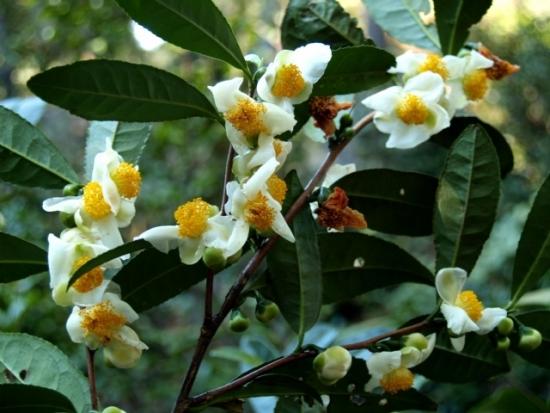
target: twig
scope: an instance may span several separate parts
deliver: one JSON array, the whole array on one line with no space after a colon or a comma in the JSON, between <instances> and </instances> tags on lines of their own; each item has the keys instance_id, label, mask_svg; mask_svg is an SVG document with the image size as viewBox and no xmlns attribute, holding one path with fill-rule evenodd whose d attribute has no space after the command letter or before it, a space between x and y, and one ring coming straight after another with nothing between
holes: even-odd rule
<instances>
[{"instance_id":1,"label":"twig","mask_svg":"<svg viewBox=\"0 0 550 413\"><path fill-rule=\"evenodd\" d=\"M96 387L95 368L94 362L95 350L91 350L90 348L86 347L87 363L87 372L90 391L91 397L91 404L93 410L97 410L99 405L97 391Z\"/></svg>"}]
</instances>

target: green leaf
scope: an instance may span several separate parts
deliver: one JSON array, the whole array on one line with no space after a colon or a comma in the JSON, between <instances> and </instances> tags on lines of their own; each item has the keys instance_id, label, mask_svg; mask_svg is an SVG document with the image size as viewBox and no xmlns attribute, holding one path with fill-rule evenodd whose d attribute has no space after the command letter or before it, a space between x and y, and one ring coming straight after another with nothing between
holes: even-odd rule
<instances>
[{"instance_id":1,"label":"green leaf","mask_svg":"<svg viewBox=\"0 0 550 413\"><path fill-rule=\"evenodd\" d=\"M492 0L479 0L474 2L463 0L434 0L434 6L438 33L441 44L441 48L442 54L450 54L457 55L466 41L469 33L470 26L479 22L492 3Z\"/></svg>"},{"instance_id":2,"label":"green leaf","mask_svg":"<svg viewBox=\"0 0 550 413\"><path fill-rule=\"evenodd\" d=\"M13 281L48 270L47 252L41 248L33 244L9 234L0 232L0 283L5 283Z\"/></svg>"},{"instance_id":3,"label":"green leaf","mask_svg":"<svg viewBox=\"0 0 550 413\"><path fill-rule=\"evenodd\" d=\"M79 183L78 176L58 150L41 131L13 112L0 106L0 179L12 183L24 186L50 188L62 188L68 183Z\"/></svg>"},{"instance_id":4,"label":"green leaf","mask_svg":"<svg viewBox=\"0 0 550 413\"><path fill-rule=\"evenodd\" d=\"M68 110L72 113L90 120L114 120L134 122L145 122L162 121L193 117L203 117L220 120L218 112L203 94L184 80L170 73L148 66L112 60L88 60L74 63L70 65L56 67L32 77L28 83L30 89L44 100Z\"/></svg>"},{"instance_id":5,"label":"green leaf","mask_svg":"<svg viewBox=\"0 0 550 413\"><path fill-rule=\"evenodd\" d=\"M327 413L361 413L365 412L374 413L390 413L398 411L408 410L437 411L437 404L426 396L411 388L411 390L400 392L392 396L368 393L348 395L339 395L331 396L329 405L327 409ZM385 398L387 403L382 402Z\"/></svg>"},{"instance_id":6,"label":"green leaf","mask_svg":"<svg viewBox=\"0 0 550 413\"><path fill-rule=\"evenodd\" d=\"M133 307L135 311L142 312L158 305L174 297L202 280L206 277L207 269L201 261L191 266L182 263L177 250L173 250L168 255L153 249L149 249L142 252L132 259L118 272L112 280L120 285L122 293L121 298Z\"/></svg>"},{"instance_id":7,"label":"green leaf","mask_svg":"<svg viewBox=\"0 0 550 413\"><path fill-rule=\"evenodd\" d=\"M434 286L434 279L430 271L405 251L393 243L365 234L348 232L350 233L334 233L318 234L321 255L323 278L323 303L330 303L348 299L375 289L407 282L419 283Z\"/></svg>"},{"instance_id":8,"label":"green leaf","mask_svg":"<svg viewBox=\"0 0 550 413\"><path fill-rule=\"evenodd\" d=\"M134 252L144 250L152 247L150 243L142 239L138 239L121 245L105 252L91 259L77 269L70 278L67 288L68 289L83 275L93 269L103 264L115 259Z\"/></svg>"},{"instance_id":9,"label":"green leaf","mask_svg":"<svg viewBox=\"0 0 550 413\"><path fill-rule=\"evenodd\" d=\"M454 117L451 121L451 125L437 134L431 137L430 141L449 149L463 131L470 125L480 125L484 128L491 140L497 152L500 164L501 177L505 176L512 171L514 164L514 159L512 151L504 136L496 129L490 125L482 121L475 117Z\"/></svg>"},{"instance_id":10,"label":"green leaf","mask_svg":"<svg viewBox=\"0 0 550 413\"><path fill-rule=\"evenodd\" d=\"M534 287L539 280L550 270L550 221L547 214L550 210L550 174L542 184L536 196L532 207L526 222L518 245L513 274L512 287L512 302L516 303L525 292Z\"/></svg>"},{"instance_id":11,"label":"green leaf","mask_svg":"<svg viewBox=\"0 0 550 413\"><path fill-rule=\"evenodd\" d=\"M388 81L392 76L386 71L395 64L395 58L389 53L384 50L368 45L361 45L359 46L347 47L335 50L322 78L318 82L314 88L313 94L319 96L328 96L342 94L361 92L380 85Z\"/></svg>"},{"instance_id":12,"label":"green leaf","mask_svg":"<svg viewBox=\"0 0 550 413\"><path fill-rule=\"evenodd\" d=\"M88 413L90 409L90 395L87 381L81 373L72 365L67 356L52 344L40 338L20 333L0 333L0 365L4 370L4 375L9 376L14 383L44 387L61 393L69 399L79 413Z\"/></svg>"},{"instance_id":13,"label":"green leaf","mask_svg":"<svg viewBox=\"0 0 550 413\"><path fill-rule=\"evenodd\" d=\"M211 0L117 0L118 4L127 12L130 17L166 41L183 48L224 61L248 73L248 69L236 39L229 25L223 15Z\"/></svg>"},{"instance_id":14,"label":"green leaf","mask_svg":"<svg viewBox=\"0 0 550 413\"><path fill-rule=\"evenodd\" d=\"M439 182L436 178L419 173L398 171L386 169L371 169L356 172L348 175L335 182L332 186L337 186L345 190L350 200L350 207L358 210L364 214L370 229L393 234L415 236L432 235L432 221L436 189Z\"/></svg>"},{"instance_id":15,"label":"green leaf","mask_svg":"<svg viewBox=\"0 0 550 413\"><path fill-rule=\"evenodd\" d=\"M363 0L369 13L376 22L379 25L394 38L401 42L414 45L421 48L439 52L440 47L435 25L431 24L427 25L423 23L420 13L429 14L431 7L429 0Z\"/></svg>"},{"instance_id":16,"label":"green leaf","mask_svg":"<svg viewBox=\"0 0 550 413\"><path fill-rule=\"evenodd\" d=\"M118 152L126 162L136 165L138 165L140 158L151 133L152 125L147 123L133 123L102 121L94 121L90 123L86 144L85 159L85 169L87 178L91 178L94 159L96 155L106 149L106 141L110 139L114 150Z\"/></svg>"},{"instance_id":17,"label":"green leaf","mask_svg":"<svg viewBox=\"0 0 550 413\"><path fill-rule=\"evenodd\" d=\"M77 412L69 400L62 394L47 388L29 385L15 384L0 384L0 413L74 413Z\"/></svg>"},{"instance_id":18,"label":"green leaf","mask_svg":"<svg viewBox=\"0 0 550 413\"><path fill-rule=\"evenodd\" d=\"M470 273L489 235L495 219L500 192L500 174L498 160L495 149L484 129L479 126L468 126L450 149L437 191L434 218L435 245L437 254L436 263L437 269L448 267L460 267Z\"/></svg>"},{"instance_id":19,"label":"green leaf","mask_svg":"<svg viewBox=\"0 0 550 413\"><path fill-rule=\"evenodd\" d=\"M300 343L306 331L310 329L317 321L322 303L322 279L319 250L317 239L317 227L309 208L303 208L294 219L292 223L292 228L296 243L291 243L283 239L279 239L267 258L267 262L270 275L269 281L274 295L274 300L278 305L283 316L298 335ZM300 186L296 173L292 172L287 178L289 188Z\"/></svg>"},{"instance_id":20,"label":"green leaf","mask_svg":"<svg viewBox=\"0 0 550 413\"><path fill-rule=\"evenodd\" d=\"M486 399L481 402L468 411L468 413L516 413L520 412L525 413L547 413L548 409L545 405L544 401L538 398L534 395L523 390L515 388L505 388L499 390Z\"/></svg>"},{"instance_id":21,"label":"green leaf","mask_svg":"<svg viewBox=\"0 0 550 413\"><path fill-rule=\"evenodd\" d=\"M366 43L371 41L366 39L363 32L357 25L357 20L349 15L336 0L290 0L285 13L281 27L281 41L284 49L294 49L309 43L318 42L330 45L333 49L335 48Z\"/></svg>"},{"instance_id":22,"label":"green leaf","mask_svg":"<svg viewBox=\"0 0 550 413\"><path fill-rule=\"evenodd\" d=\"M517 349L514 351L527 361L539 366L550 370L550 359L547 354L550 354L550 323L548 323L550 312L549 310L537 310L521 313L516 315L515 318L525 325L529 327L537 329L541 334L543 338L543 342L538 348L533 351L527 352Z\"/></svg>"},{"instance_id":23,"label":"green leaf","mask_svg":"<svg viewBox=\"0 0 550 413\"><path fill-rule=\"evenodd\" d=\"M280 397L277 403L275 408L274 413L302 413L303 411L302 400L290 397Z\"/></svg>"}]
</instances>

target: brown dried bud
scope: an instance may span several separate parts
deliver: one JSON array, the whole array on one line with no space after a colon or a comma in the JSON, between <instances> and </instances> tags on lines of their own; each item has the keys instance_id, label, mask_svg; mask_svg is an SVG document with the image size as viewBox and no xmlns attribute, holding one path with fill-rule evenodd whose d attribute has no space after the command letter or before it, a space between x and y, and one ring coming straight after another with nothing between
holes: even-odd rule
<instances>
[{"instance_id":1,"label":"brown dried bud","mask_svg":"<svg viewBox=\"0 0 550 413\"><path fill-rule=\"evenodd\" d=\"M494 62L493 66L489 68L485 69L488 78L492 80L500 80L503 78L511 75L518 72L520 70L520 66L516 65L493 54L486 46L480 45L478 50L480 54Z\"/></svg>"},{"instance_id":2,"label":"brown dried bud","mask_svg":"<svg viewBox=\"0 0 550 413\"><path fill-rule=\"evenodd\" d=\"M326 137L332 136L335 132L336 128L334 121L339 111L349 109L353 106L351 102L338 103L335 98L331 96L329 97L318 96L312 98L309 105L311 114L315 121L314 125L324 131Z\"/></svg>"},{"instance_id":3,"label":"brown dried bud","mask_svg":"<svg viewBox=\"0 0 550 413\"><path fill-rule=\"evenodd\" d=\"M347 228L363 229L367 227L367 223L362 213L353 209L348 206L349 200L345 191L339 187L335 187L332 192L316 211L317 215L317 222L323 227L340 229Z\"/></svg>"}]
</instances>

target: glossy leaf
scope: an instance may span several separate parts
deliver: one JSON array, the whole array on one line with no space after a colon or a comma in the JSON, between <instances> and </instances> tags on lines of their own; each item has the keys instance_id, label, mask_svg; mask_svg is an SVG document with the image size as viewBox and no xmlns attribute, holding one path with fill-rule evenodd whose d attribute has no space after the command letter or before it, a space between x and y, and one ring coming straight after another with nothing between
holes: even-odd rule
<instances>
[{"instance_id":1,"label":"glossy leaf","mask_svg":"<svg viewBox=\"0 0 550 413\"><path fill-rule=\"evenodd\" d=\"M0 232L0 283L5 283L13 281L48 270L47 252L41 248L33 244L9 234Z\"/></svg>"},{"instance_id":2,"label":"glossy leaf","mask_svg":"<svg viewBox=\"0 0 550 413\"><path fill-rule=\"evenodd\" d=\"M87 381L84 377L71 363L67 357L57 347L41 338L19 333L0 333L0 367L6 377L10 377L10 381L14 383L44 387L58 392L66 396L72 403L78 413L88 413L90 409L90 395ZM0 403L0 412L3 407Z\"/></svg>"},{"instance_id":3,"label":"glossy leaf","mask_svg":"<svg viewBox=\"0 0 550 413\"><path fill-rule=\"evenodd\" d=\"M429 14L431 7L429 0L363 0L371 17L387 32L398 41L426 49L439 52L439 41L435 25L432 24L426 25L423 21L420 13Z\"/></svg>"},{"instance_id":4,"label":"glossy leaf","mask_svg":"<svg viewBox=\"0 0 550 413\"><path fill-rule=\"evenodd\" d=\"M550 221L547 214L550 210L550 174L545 180L538 191L524 227L518 246L514 265L512 285L512 301L515 302L527 291L535 286L538 281L550 270Z\"/></svg>"},{"instance_id":5,"label":"glossy leaf","mask_svg":"<svg viewBox=\"0 0 550 413\"><path fill-rule=\"evenodd\" d=\"M323 76L314 87L313 95L327 96L360 92L380 85L388 81L392 76L386 71L395 64L395 58L389 53L384 50L368 45L359 45L361 46L347 47L335 50Z\"/></svg>"},{"instance_id":6,"label":"glossy leaf","mask_svg":"<svg viewBox=\"0 0 550 413\"><path fill-rule=\"evenodd\" d=\"M434 228L437 257L436 262L437 269L448 267L460 267L470 273L489 235L495 219L500 193L500 174L498 160L495 149L483 128L478 126L468 126L450 149L439 184L436 196L436 206L434 214Z\"/></svg>"},{"instance_id":7,"label":"glossy leaf","mask_svg":"<svg viewBox=\"0 0 550 413\"><path fill-rule=\"evenodd\" d=\"M336 0L290 0L281 26L281 41L284 49L293 49L306 44L316 42L327 44L334 48L360 44L369 42L365 37L363 31L357 26L357 20L349 15Z\"/></svg>"},{"instance_id":8,"label":"glossy leaf","mask_svg":"<svg viewBox=\"0 0 550 413\"><path fill-rule=\"evenodd\" d=\"M0 384L0 412L5 413L75 413L76 411L74 407L69 400L62 394L47 388L35 386L18 384Z\"/></svg>"},{"instance_id":9,"label":"glossy leaf","mask_svg":"<svg viewBox=\"0 0 550 413\"><path fill-rule=\"evenodd\" d=\"M335 182L332 186L337 186L345 190L350 200L350 207L358 210L364 214L370 229L386 233L416 236L428 235L432 234L432 223L436 189L439 181L435 178L424 174L384 169L371 169L356 172L348 175Z\"/></svg>"},{"instance_id":10,"label":"glossy leaf","mask_svg":"<svg viewBox=\"0 0 550 413\"><path fill-rule=\"evenodd\" d=\"M544 401L538 398L534 395L523 390L515 388L504 388L491 395L468 411L468 413L516 413L520 412L525 413L547 413L548 409L545 405Z\"/></svg>"},{"instance_id":11,"label":"glossy leaf","mask_svg":"<svg viewBox=\"0 0 550 413\"><path fill-rule=\"evenodd\" d=\"M374 413L390 413L398 411L410 410L433 411L437 411L437 404L426 396L413 389L401 392L392 396L369 393L365 393L358 395L339 395L331 396L329 406L328 404L327 413L361 413L365 412ZM385 398L386 403L382 402Z\"/></svg>"},{"instance_id":12,"label":"glossy leaf","mask_svg":"<svg viewBox=\"0 0 550 413\"><path fill-rule=\"evenodd\" d=\"M321 254L323 277L323 303L330 303L348 299L375 289L407 282L419 283L433 286L434 280L430 271L405 251L392 243L367 234L351 233L333 233L319 234L319 246Z\"/></svg>"},{"instance_id":13,"label":"glossy leaf","mask_svg":"<svg viewBox=\"0 0 550 413\"><path fill-rule=\"evenodd\" d=\"M458 54L468 37L470 26L479 22L492 3L492 0L479 0L472 2L465 0L455 0L451 1L445 0L434 0L434 6L438 33L441 45L442 54Z\"/></svg>"},{"instance_id":14,"label":"glossy leaf","mask_svg":"<svg viewBox=\"0 0 550 413\"><path fill-rule=\"evenodd\" d=\"M50 188L60 188L69 183L78 183L78 177L74 170L57 149L41 131L13 112L0 106L0 179L15 184L24 186Z\"/></svg>"},{"instance_id":15,"label":"glossy leaf","mask_svg":"<svg viewBox=\"0 0 550 413\"><path fill-rule=\"evenodd\" d=\"M289 397L280 397L277 403L275 408L274 413L303 413L302 403L300 399Z\"/></svg>"},{"instance_id":16,"label":"glossy leaf","mask_svg":"<svg viewBox=\"0 0 550 413\"><path fill-rule=\"evenodd\" d=\"M515 349L516 353L526 360L536 365L550 370L550 357L547 356L550 354L550 324L548 321L550 318L550 310L535 310L518 314L515 318L525 325L529 327L537 329L541 334L543 338L543 342L538 348L533 351L528 352Z\"/></svg>"},{"instance_id":17,"label":"glossy leaf","mask_svg":"<svg viewBox=\"0 0 550 413\"><path fill-rule=\"evenodd\" d=\"M114 120L134 122L145 122L162 121L194 117L204 117L220 120L217 111L204 95L184 80L170 73L149 66L129 63L113 60L88 60L65 66L56 67L32 77L28 83L30 89L44 100L68 110L72 113L90 120Z\"/></svg>"},{"instance_id":18,"label":"glossy leaf","mask_svg":"<svg viewBox=\"0 0 550 413\"><path fill-rule=\"evenodd\" d=\"M177 46L221 60L243 70L248 71L244 58L230 26L220 11L211 0L117 0L118 4L128 13L130 17L163 39Z\"/></svg>"}]
</instances>

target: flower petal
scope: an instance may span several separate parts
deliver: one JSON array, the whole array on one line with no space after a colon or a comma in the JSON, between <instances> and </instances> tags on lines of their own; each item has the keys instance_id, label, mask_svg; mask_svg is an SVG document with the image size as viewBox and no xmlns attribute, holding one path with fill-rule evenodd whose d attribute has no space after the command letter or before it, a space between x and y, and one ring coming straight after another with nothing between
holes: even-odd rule
<instances>
[{"instance_id":1,"label":"flower petal","mask_svg":"<svg viewBox=\"0 0 550 413\"><path fill-rule=\"evenodd\" d=\"M450 268L442 268L437 274L435 278L435 283L438 294L444 302L449 304L454 305L458 296L462 290L467 277L467 272L460 268L456 267Z\"/></svg>"},{"instance_id":2,"label":"flower petal","mask_svg":"<svg viewBox=\"0 0 550 413\"><path fill-rule=\"evenodd\" d=\"M403 88L399 86L392 86L381 91L362 100L361 103L367 107L375 110L380 111L386 114L393 112L403 92Z\"/></svg>"},{"instance_id":3,"label":"flower petal","mask_svg":"<svg viewBox=\"0 0 550 413\"><path fill-rule=\"evenodd\" d=\"M430 72L424 72L409 79L403 88L404 92L409 92L419 96L427 103L437 103L445 93L444 82L440 75Z\"/></svg>"},{"instance_id":4,"label":"flower petal","mask_svg":"<svg viewBox=\"0 0 550 413\"><path fill-rule=\"evenodd\" d=\"M152 228L135 237L135 239L143 239L149 242L158 250L164 253L168 253L169 251L178 247L181 239L179 232L179 227L175 224L170 226L161 226Z\"/></svg>"},{"instance_id":5,"label":"flower petal","mask_svg":"<svg viewBox=\"0 0 550 413\"><path fill-rule=\"evenodd\" d=\"M47 199L43 201L42 207L45 211L50 212L64 212L70 214L75 213L83 205L82 196L70 196L66 197L56 197Z\"/></svg>"},{"instance_id":6,"label":"flower petal","mask_svg":"<svg viewBox=\"0 0 550 413\"><path fill-rule=\"evenodd\" d=\"M485 308L482 312L481 320L476 321L480 331L477 331L477 334L483 335L488 333L492 331L500 322L503 319L507 316L507 310L500 308Z\"/></svg>"},{"instance_id":7,"label":"flower petal","mask_svg":"<svg viewBox=\"0 0 550 413\"><path fill-rule=\"evenodd\" d=\"M462 335L469 332L475 332L479 330L479 328L476 323L472 320L470 318L464 310L460 307L443 303L441 306L441 311L443 315L447 321L447 327L453 334L458 335Z\"/></svg>"},{"instance_id":8,"label":"flower petal","mask_svg":"<svg viewBox=\"0 0 550 413\"><path fill-rule=\"evenodd\" d=\"M297 65L301 72L303 77L306 82L315 83L322 77L332 56L331 48L327 45L320 43L310 43L294 50L290 58L291 62Z\"/></svg>"},{"instance_id":9,"label":"flower petal","mask_svg":"<svg viewBox=\"0 0 550 413\"><path fill-rule=\"evenodd\" d=\"M464 349L466 336L463 336L455 338L451 337L450 340L453 347L456 351L460 352Z\"/></svg>"},{"instance_id":10,"label":"flower petal","mask_svg":"<svg viewBox=\"0 0 550 413\"><path fill-rule=\"evenodd\" d=\"M274 136L279 135L287 131L291 131L296 123L297 122L293 115L286 110L274 104L270 103L263 103L266 110L263 115L263 121L268 131L267 134Z\"/></svg>"},{"instance_id":11,"label":"flower petal","mask_svg":"<svg viewBox=\"0 0 550 413\"><path fill-rule=\"evenodd\" d=\"M236 103L239 97L243 93L239 90L244 78L238 77L232 79L220 82L213 86L208 86L213 96L215 105L217 109L221 112L225 112L232 108Z\"/></svg>"},{"instance_id":12,"label":"flower petal","mask_svg":"<svg viewBox=\"0 0 550 413\"><path fill-rule=\"evenodd\" d=\"M179 253L181 261L186 265L190 265L194 264L200 260L203 254L205 246L201 237L197 238L184 238L180 240L179 247Z\"/></svg>"},{"instance_id":13,"label":"flower petal","mask_svg":"<svg viewBox=\"0 0 550 413\"><path fill-rule=\"evenodd\" d=\"M271 158L254 173L242 186L242 190L246 197L251 198L255 196L265 185L267 181L273 174L276 170L279 164L275 158Z\"/></svg>"}]
</instances>

